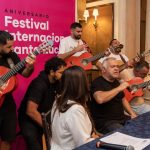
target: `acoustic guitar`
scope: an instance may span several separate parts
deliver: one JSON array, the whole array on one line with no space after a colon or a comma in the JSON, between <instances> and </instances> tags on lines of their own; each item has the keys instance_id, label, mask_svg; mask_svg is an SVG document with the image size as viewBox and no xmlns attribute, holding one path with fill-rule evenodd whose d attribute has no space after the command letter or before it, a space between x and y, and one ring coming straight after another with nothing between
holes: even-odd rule
<instances>
[{"instance_id":1,"label":"acoustic guitar","mask_svg":"<svg viewBox=\"0 0 150 150\"><path fill-rule=\"evenodd\" d=\"M0 106L1 106L4 100L4 98L5 94L13 90L15 86L16 80L16 79L14 75L21 69L25 66L26 62L26 58L24 59L18 63L11 69L7 68L3 66L0 66ZM39 46L35 51L31 52L36 56L42 52L43 52L50 49L53 45L53 41L49 41L45 42L39 45Z\"/></svg>"},{"instance_id":2,"label":"acoustic guitar","mask_svg":"<svg viewBox=\"0 0 150 150\"><path fill-rule=\"evenodd\" d=\"M111 47L106 50L102 53L100 53L94 56L91 55L91 53L87 52L84 53L77 57L78 56L72 56L68 58L65 59L66 64L67 62L67 67L73 66L74 65L81 66L84 70L88 70L92 69L92 62L97 60L105 56L108 56L110 54L110 50L118 51L120 52L123 47L123 46L121 43L119 46L115 47Z\"/></svg>"},{"instance_id":3,"label":"acoustic guitar","mask_svg":"<svg viewBox=\"0 0 150 150\"><path fill-rule=\"evenodd\" d=\"M97 60L106 56L109 56L111 52L109 51L113 51L120 52L123 47L123 46L121 43L120 45L115 47L111 47L107 48L104 52L100 53L97 54L97 55L87 58L82 59L81 61L84 66L85 66L92 62Z\"/></svg>"},{"instance_id":4,"label":"acoustic guitar","mask_svg":"<svg viewBox=\"0 0 150 150\"><path fill-rule=\"evenodd\" d=\"M135 77L135 78L127 82L130 84L130 87L124 90L124 93L127 100L128 101L130 102L134 97L138 97L143 96L143 88L148 87L146 86L150 85L150 79L149 81L145 81L145 83L143 79L139 77Z\"/></svg>"},{"instance_id":5,"label":"acoustic guitar","mask_svg":"<svg viewBox=\"0 0 150 150\"><path fill-rule=\"evenodd\" d=\"M92 69L92 63L90 63L86 65L83 64L82 61L84 58L88 58L92 57L92 54L88 52L86 52L84 53L79 56L72 56L68 58L65 59L66 64L67 62L67 67L68 67L76 65L81 67L85 70L89 70Z\"/></svg>"}]
</instances>

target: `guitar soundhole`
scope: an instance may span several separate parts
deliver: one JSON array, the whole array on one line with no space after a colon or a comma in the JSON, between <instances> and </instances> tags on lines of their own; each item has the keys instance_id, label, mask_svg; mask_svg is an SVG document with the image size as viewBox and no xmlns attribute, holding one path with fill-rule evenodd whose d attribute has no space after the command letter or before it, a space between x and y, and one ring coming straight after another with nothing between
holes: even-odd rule
<instances>
[{"instance_id":1,"label":"guitar soundhole","mask_svg":"<svg viewBox=\"0 0 150 150\"><path fill-rule=\"evenodd\" d=\"M85 67L88 63L89 62L85 59L84 58L81 62Z\"/></svg>"}]
</instances>

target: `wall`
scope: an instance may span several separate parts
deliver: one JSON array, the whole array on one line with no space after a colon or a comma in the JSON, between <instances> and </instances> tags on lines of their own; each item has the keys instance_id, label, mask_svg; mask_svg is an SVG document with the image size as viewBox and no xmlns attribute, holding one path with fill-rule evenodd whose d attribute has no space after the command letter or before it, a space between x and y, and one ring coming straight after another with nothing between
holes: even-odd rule
<instances>
[{"instance_id":1,"label":"wall","mask_svg":"<svg viewBox=\"0 0 150 150\"><path fill-rule=\"evenodd\" d=\"M102 0L103 1L98 1L90 3L87 3L86 7L88 8L106 4L113 3L114 3L114 38L117 38L120 42L124 44L124 48L123 50L126 55L130 58L131 58L135 57L136 53L140 51L140 0Z\"/></svg>"},{"instance_id":2,"label":"wall","mask_svg":"<svg viewBox=\"0 0 150 150\"><path fill-rule=\"evenodd\" d=\"M97 28L95 28L93 24L94 24L94 16L92 15L94 7L90 7L88 8L90 16L90 18L89 16L86 24L85 21L81 21L81 22L83 26L83 32L82 37L88 44L92 50L92 54L94 55L105 50L108 46L109 41L112 39L113 35L113 5L111 4L107 5L103 5L95 7L98 9L99 15L97 17Z\"/></svg>"},{"instance_id":3,"label":"wall","mask_svg":"<svg viewBox=\"0 0 150 150\"><path fill-rule=\"evenodd\" d=\"M54 40L54 45L52 49L44 53L39 55L36 60L34 72L30 78L26 79L18 75L18 86L14 93L15 101L18 108L26 90L31 80L37 76L39 72L43 69L45 61L56 55L57 55L59 42L62 38L70 33L70 25L75 19L75 0L57 0L53 1L45 0L42 1L38 0L33 0L29 1L23 0L1 0L0 9L0 23L1 21L0 28L2 30L7 30L14 35L15 39L14 51L19 54L21 59L25 58L29 53L33 51L37 48L39 44L46 40ZM14 144L14 150L23 150L25 145L21 145L17 142L19 141L17 137L17 141ZM36 36L40 38L32 38Z\"/></svg>"}]
</instances>

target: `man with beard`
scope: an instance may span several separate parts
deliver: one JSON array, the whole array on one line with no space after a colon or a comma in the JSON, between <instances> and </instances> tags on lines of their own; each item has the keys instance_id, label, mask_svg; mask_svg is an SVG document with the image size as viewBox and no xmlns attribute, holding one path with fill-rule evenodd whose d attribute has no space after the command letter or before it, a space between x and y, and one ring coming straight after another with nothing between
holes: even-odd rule
<instances>
[{"instance_id":1,"label":"man with beard","mask_svg":"<svg viewBox=\"0 0 150 150\"><path fill-rule=\"evenodd\" d=\"M130 85L126 82L124 82L120 84L118 80L117 80L119 76L119 71L118 64L116 60L116 58L110 57L106 59L105 59L102 64L104 68L102 71L102 76L101 76L97 78L93 81L91 86L92 98L91 105L90 103L91 114L93 118L97 131L101 132L101 133L105 134L119 128L123 126L128 119L136 117L135 113L131 108L128 102L125 98L123 91L125 89ZM126 110L130 116L131 117L124 115L124 110Z\"/></svg>"},{"instance_id":2,"label":"man with beard","mask_svg":"<svg viewBox=\"0 0 150 150\"><path fill-rule=\"evenodd\" d=\"M43 129L41 113L43 112L45 113L51 110L55 97L59 90L59 81L63 72L65 68L66 64L63 60L57 57L53 57L53 58L48 60L45 64L44 70L40 72L38 76L31 82L24 97L19 109L18 120L19 118L19 124L21 129L21 133L22 133L25 139L27 145L27 149L30 150L42 150L42 141Z\"/></svg>"},{"instance_id":3,"label":"man with beard","mask_svg":"<svg viewBox=\"0 0 150 150\"><path fill-rule=\"evenodd\" d=\"M122 43L121 45L120 42L116 39L112 39L109 44L109 46L108 50L110 54L102 58L97 61L96 65L101 71L103 68L102 63L106 58L111 57L116 58L118 62L120 65L126 62L128 62L128 65L131 66L130 62L131 63L126 55L121 52L121 50L123 47Z\"/></svg>"},{"instance_id":4,"label":"man with beard","mask_svg":"<svg viewBox=\"0 0 150 150\"><path fill-rule=\"evenodd\" d=\"M90 52L90 50L87 44L81 39L82 31L82 27L80 23L75 22L73 23L72 23L70 27L71 33L71 35L61 40L59 48L58 57L63 58L61 59L65 59L71 56L79 56L84 53L88 51Z\"/></svg>"},{"instance_id":5,"label":"man with beard","mask_svg":"<svg viewBox=\"0 0 150 150\"><path fill-rule=\"evenodd\" d=\"M11 91L4 95L4 98L0 97L0 136L1 140L0 145L0 150L9 150L10 148L10 143L15 139L16 131L16 105L13 98L12 93ZM17 64L19 61L20 63L20 59L18 56L14 51L13 53L13 47L14 41L13 36L9 33L5 31L0 31L0 72L1 76L2 76L5 71L6 68L11 68ZM27 64L26 67L25 67L19 71L19 75L20 74L25 77L29 77L32 73L34 69L34 67L33 65L35 61L35 57L32 53L32 56L27 56L25 60ZM1 77L0 81L1 84L0 89L0 93L2 93L5 88L6 90L5 83L6 83L5 81L3 85L3 81Z\"/></svg>"}]
</instances>

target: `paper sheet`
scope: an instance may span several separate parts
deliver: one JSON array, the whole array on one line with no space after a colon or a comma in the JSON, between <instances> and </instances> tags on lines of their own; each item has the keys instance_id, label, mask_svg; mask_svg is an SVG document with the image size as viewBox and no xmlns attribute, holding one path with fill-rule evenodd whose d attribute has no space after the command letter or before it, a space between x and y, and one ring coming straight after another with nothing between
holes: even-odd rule
<instances>
[{"instance_id":1,"label":"paper sheet","mask_svg":"<svg viewBox=\"0 0 150 150\"><path fill-rule=\"evenodd\" d=\"M100 139L100 141L113 144L116 144L128 146L130 145L134 147L135 150L141 150L148 146L149 144L150 146L150 139L137 138L132 136L127 135L119 132L116 132L106 137Z\"/></svg>"}]
</instances>

